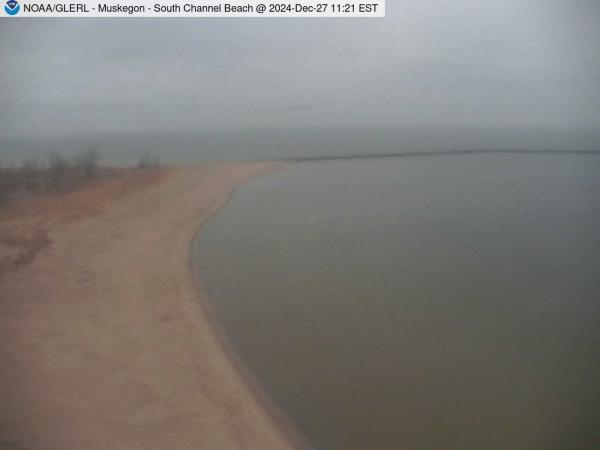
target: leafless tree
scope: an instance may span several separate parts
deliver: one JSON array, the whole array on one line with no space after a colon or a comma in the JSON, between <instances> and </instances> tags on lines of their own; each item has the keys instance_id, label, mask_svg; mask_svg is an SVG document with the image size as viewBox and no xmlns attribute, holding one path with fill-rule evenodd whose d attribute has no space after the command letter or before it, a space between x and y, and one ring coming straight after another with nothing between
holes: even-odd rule
<instances>
[{"instance_id":1,"label":"leafless tree","mask_svg":"<svg viewBox=\"0 0 600 450\"><path fill-rule=\"evenodd\" d=\"M29 158L23 162L19 173L18 180L24 189L28 191L33 191L40 188L43 184L44 179L43 172L44 167L40 164L38 160L34 158Z\"/></svg>"},{"instance_id":2,"label":"leafless tree","mask_svg":"<svg viewBox=\"0 0 600 450\"><path fill-rule=\"evenodd\" d=\"M51 185L55 188L63 186L65 182L65 178L67 174L68 167L68 163L66 159L62 157L58 152L54 152L49 155L49 171L48 175L49 179Z\"/></svg>"},{"instance_id":3,"label":"leafless tree","mask_svg":"<svg viewBox=\"0 0 600 450\"><path fill-rule=\"evenodd\" d=\"M158 165L160 165L158 156L152 156L147 152L146 152L141 155L139 160L138 163L138 168L142 169L155 168L160 166Z\"/></svg>"},{"instance_id":4,"label":"leafless tree","mask_svg":"<svg viewBox=\"0 0 600 450\"><path fill-rule=\"evenodd\" d=\"M91 178L96 174L98 165L100 158L100 154L98 150L94 148L92 148L81 153L77 156L76 161L77 165L81 170L83 174L86 178Z\"/></svg>"},{"instance_id":5,"label":"leafless tree","mask_svg":"<svg viewBox=\"0 0 600 450\"><path fill-rule=\"evenodd\" d=\"M4 204L8 199L8 197L12 182L11 178L11 174L9 170L3 166L2 162L0 160L0 205Z\"/></svg>"}]
</instances>

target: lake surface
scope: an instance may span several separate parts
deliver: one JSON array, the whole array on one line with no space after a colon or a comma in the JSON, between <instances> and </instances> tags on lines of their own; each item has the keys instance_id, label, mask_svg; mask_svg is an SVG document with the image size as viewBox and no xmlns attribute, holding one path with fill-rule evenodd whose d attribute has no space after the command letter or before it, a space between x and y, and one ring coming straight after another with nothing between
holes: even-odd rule
<instances>
[{"instance_id":1,"label":"lake surface","mask_svg":"<svg viewBox=\"0 0 600 450\"><path fill-rule=\"evenodd\" d=\"M245 364L279 406L318 449L491 450L600 449L600 156L589 155L469 155L300 163L280 172L252 180L235 194L230 204L206 227L199 241L197 263L217 317Z\"/></svg>"},{"instance_id":2,"label":"lake surface","mask_svg":"<svg viewBox=\"0 0 600 450\"><path fill-rule=\"evenodd\" d=\"M433 128L363 127L310 127L304 128L251 129L241 130L185 130L175 131L161 130L112 134L102 133L70 136L16 137L11 138L0 136L0 165L20 164L32 157L47 163L49 151L59 152L65 157L71 159L84 149L95 148L101 153L101 164L123 166L137 165L140 155L147 154L158 157L162 164L188 164L214 160L264 160L331 156L364 155L473 149L526 150L560 150L571 149L599 151L600 129L520 128L437 127Z\"/></svg>"}]
</instances>

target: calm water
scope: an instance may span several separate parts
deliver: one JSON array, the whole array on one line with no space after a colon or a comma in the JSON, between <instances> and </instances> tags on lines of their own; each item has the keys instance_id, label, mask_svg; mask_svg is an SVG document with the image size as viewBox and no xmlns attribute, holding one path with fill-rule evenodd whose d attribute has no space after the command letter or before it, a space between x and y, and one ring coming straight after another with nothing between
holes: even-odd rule
<instances>
[{"instance_id":1,"label":"calm water","mask_svg":"<svg viewBox=\"0 0 600 450\"><path fill-rule=\"evenodd\" d=\"M289 169L251 181L237 192L228 207L207 227L199 243L199 267L219 318L245 363L277 403L319 449L490 450L600 449L600 156L479 155L344 161L297 164Z\"/></svg>"},{"instance_id":2,"label":"calm water","mask_svg":"<svg viewBox=\"0 0 600 450\"><path fill-rule=\"evenodd\" d=\"M102 133L77 136L45 136L41 138L9 138L0 136L0 165L18 164L30 158L47 161L48 152L55 151L70 159L83 150L95 148L101 152L102 164L124 166L136 165L141 154L147 153L158 157L163 164L186 164L214 160L245 160L302 158L320 156L360 155L466 149L504 149L557 150L574 149L599 151L600 128L588 129L535 128L482 128L472 127L402 128L392 127L314 128L293 128L201 131L196 130L178 131L168 131L162 130L113 134Z\"/></svg>"}]
</instances>

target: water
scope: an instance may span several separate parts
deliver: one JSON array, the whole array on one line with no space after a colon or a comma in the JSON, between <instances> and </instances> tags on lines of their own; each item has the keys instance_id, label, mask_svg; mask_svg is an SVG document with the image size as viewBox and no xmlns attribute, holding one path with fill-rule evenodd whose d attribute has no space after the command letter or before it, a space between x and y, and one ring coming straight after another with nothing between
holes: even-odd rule
<instances>
[{"instance_id":1,"label":"water","mask_svg":"<svg viewBox=\"0 0 600 450\"><path fill-rule=\"evenodd\" d=\"M491 148L498 149L563 150L568 149L591 150L599 151L600 129L522 128L487 128L465 127L409 128L386 127L340 128L315 127L307 128L250 129L242 130L189 130L173 131L159 130L143 132L113 133L92 133L70 136L18 137L0 137L0 165L18 164L29 158L37 158L45 162L49 152L58 152L70 159L83 150L94 148L100 151L103 165L134 166L145 152L158 157L163 164L186 164L214 160L238 160L283 159L321 156L362 155L409 152Z\"/></svg>"},{"instance_id":2,"label":"water","mask_svg":"<svg viewBox=\"0 0 600 450\"><path fill-rule=\"evenodd\" d=\"M600 356L600 158L596 155L470 155L304 163L252 181L238 191L230 203L205 230L200 241L198 264L218 318L243 360L268 393L318 449L489 450L600 449Z\"/></svg>"}]
</instances>

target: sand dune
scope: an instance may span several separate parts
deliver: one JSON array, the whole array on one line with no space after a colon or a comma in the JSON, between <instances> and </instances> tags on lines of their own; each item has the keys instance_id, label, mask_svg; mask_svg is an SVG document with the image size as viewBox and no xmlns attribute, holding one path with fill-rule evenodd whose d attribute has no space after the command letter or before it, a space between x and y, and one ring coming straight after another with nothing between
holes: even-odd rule
<instances>
[{"instance_id":1,"label":"sand dune","mask_svg":"<svg viewBox=\"0 0 600 450\"><path fill-rule=\"evenodd\" d=\"M227 356L200 305L195 282L188 265L189 246L199 227L224 205L235 187L253 176L278 167L269 163L214 164L188 169L170 169L144 186L133 189L90 188L79 194L81 206L98 206L79 213L55 214L47 201L37 200L37 206L5 221L14 229L31 227L32 222L43 228L50 241L31 260L2 274L0 285L0 448L57 450L158 449L291 449L290 438L274 423ZM56 202L55 208L64 208L68 199Z\"/></svg>"}]
</instances>

